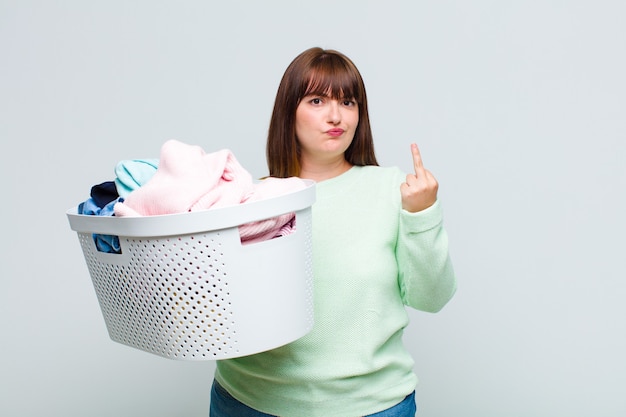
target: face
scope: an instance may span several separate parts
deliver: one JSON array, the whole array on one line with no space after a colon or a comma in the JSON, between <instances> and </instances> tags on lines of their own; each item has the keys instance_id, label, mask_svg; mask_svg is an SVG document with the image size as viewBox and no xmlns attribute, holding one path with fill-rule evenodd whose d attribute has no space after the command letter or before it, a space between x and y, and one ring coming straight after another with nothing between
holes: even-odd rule
<instances>
[{"instance_id":1,"label":"face","mask_svg":"<svg viewBox=\"0 0 626 417\"><path fill-rule=\"evenodd\" d=\"M344 153L351 143L353 139L359 120L358 104L353 99L334 99L327 96L310 95L302 98L296 110L296 120L295 124L296 136L301 147L301 158L305 159L322 161L335 159L344 157Z\"/></svg>"}]
</instances>

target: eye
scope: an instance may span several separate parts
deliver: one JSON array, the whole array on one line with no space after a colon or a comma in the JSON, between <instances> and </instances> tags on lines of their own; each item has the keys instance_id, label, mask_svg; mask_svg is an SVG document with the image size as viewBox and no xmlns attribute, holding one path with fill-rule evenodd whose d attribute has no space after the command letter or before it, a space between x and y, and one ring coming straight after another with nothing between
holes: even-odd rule
<instances>
[{"instance_id":1,"label":"eye","mask_svg":"<svg viewBox=\"0 0 626 417\"><path fill-rule=\"evenodd\" d=\"M317 97L310 99L310 103L317 105L322 103L322 99L318 97Z\"/></svg>"},{"instance_id":2,"label":"eye","mask_svg":"<svg viewBox=\"0 0 626 417\"><path fill-rule=\"evenodd\" d=\"M352 107L357 105L356 101L347 99L344 99L343 101L343 105L347 107Z\"/></svg>"}]
</instances>

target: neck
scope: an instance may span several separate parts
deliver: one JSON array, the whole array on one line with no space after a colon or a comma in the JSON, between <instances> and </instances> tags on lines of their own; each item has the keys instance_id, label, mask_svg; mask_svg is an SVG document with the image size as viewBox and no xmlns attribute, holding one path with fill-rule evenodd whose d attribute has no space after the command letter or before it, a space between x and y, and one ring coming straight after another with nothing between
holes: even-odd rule
<instances>
[{"instance_id":1,"label":"neck","mask_svg":"<svg viewBox=\"0 0 626 417\"><path fill-rule=\"evenodd\" d=\"M324 163L314 163L310 162L302 164L301 171L299 177L303 179L310 179L318 182L339 176L349 170L353 166L349 162L342 158L336 161Z\"/></svg>"}]
</instances>

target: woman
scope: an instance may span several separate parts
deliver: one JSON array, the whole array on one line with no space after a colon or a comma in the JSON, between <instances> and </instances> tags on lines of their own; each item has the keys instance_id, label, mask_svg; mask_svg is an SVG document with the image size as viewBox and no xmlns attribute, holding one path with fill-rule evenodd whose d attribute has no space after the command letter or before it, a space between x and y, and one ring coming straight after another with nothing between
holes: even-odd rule
<instances>
[{"instance_id":1,"label":"woman","mask_svg":"<svg viewBox=\"0 0 626 417\"><path fill-rule=\"evenodd\" d=\"M270 175L278 177L296 176L316 180L316 201L313 207L313 252L315 323L312 331L301 339L280 348L247 357L218 361L211 399L211 417L238 416L295 416L299 417L414 416L416 408L414 394L417 378L413 371L414 362L402 343L402 332L409 322L405 306L431 312L438 312L454 294L456 281L448 253L447 237L442 225L442 213L437 197L438 184L430 172L424 168L417 145L411 145L415 171L407 176L395 168L379 168L374 152L364 84L356 67L347 57L336 51L312 48L299 55L288 67L279 86L268 134L267 153Z\"/></svg>"}]
</instances>

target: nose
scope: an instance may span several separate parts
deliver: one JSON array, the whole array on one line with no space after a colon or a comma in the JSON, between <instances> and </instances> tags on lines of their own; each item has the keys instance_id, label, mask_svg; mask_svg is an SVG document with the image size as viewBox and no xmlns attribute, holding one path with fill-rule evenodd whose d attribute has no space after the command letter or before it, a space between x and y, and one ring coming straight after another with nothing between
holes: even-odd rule
<instances>
[{"instance_id":1,"label":"nose","mask_svg":"<svg viewBox=\"0 0 626 417\"><path fill-rule=\"evenodd\" d=\"M334 125L339 124L341 120L341 114L339 102L336 100L331 100L328 107L328 122L333 124Z\"/></svg>"}]
</instances>

